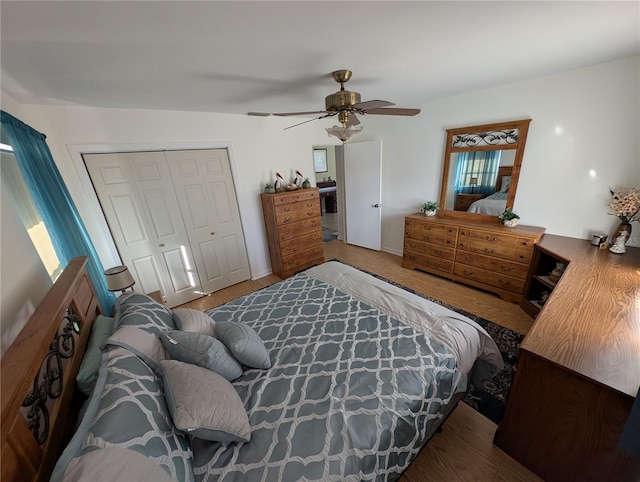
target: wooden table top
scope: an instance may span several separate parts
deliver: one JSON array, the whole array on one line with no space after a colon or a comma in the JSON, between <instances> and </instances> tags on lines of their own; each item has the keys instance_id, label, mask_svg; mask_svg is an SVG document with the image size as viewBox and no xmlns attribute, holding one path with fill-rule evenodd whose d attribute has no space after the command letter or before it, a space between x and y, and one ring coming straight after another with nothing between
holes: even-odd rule
<instances>
[{"instance_id":1,"label":"wooden table top","mask_svg":"<svg viewBox=\"0 0 640 482\"><path fill-rule=\"evenodd\" d=\"M615 254L591 245L589 241L553 235L545 235L539 244L539 248L568 261L568 266L520 347L568 370L635 398L640 386L640 248L628 247L625 254Z\"/></svg>"}]
</instances>

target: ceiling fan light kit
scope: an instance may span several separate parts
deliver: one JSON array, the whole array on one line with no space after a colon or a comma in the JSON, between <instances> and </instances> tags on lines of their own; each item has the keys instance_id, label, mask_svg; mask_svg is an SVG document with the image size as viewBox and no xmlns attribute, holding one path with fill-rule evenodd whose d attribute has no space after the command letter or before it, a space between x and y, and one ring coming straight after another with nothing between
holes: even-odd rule
<instances>
[{"instance_id":1,"label":"ceiling fan light kit","mask_svg":"<svg viewBox=\"0 0 640 482\"><path fill-rule=\"evenodd\" d=\"M340 139L343 143L349 140L353 135L357 134L363 130L363 125L351 126L344 127L342 126L335 125L326 129L327 133L336 137Z\"/></svg>"},{"instance_id":2,"label":"ceiling fan light kit","mask_svg":"<svg viewBox=\"0 0 640 482\"><path fill-rule=\"evenodd\" d=\"M315 119L311 119L286 128L287 129L315 120L337 115L341 126L335 125L326 129L329 135L335 136L344 142L354 135L362 131L363 127L355 114L360 114L414 116L419 113L421 109L412 109L398 108L386 109L396 104L382 100L361 101L360 93L346 90L343 85L352 77L352 72L347 69L334 71L332 75L333 79L340 84L340 90L327 96L325 100L325 111L279 113L273 114L280 116L293 116L313 114L323 114Z\"/></svg>"}]
</instances>

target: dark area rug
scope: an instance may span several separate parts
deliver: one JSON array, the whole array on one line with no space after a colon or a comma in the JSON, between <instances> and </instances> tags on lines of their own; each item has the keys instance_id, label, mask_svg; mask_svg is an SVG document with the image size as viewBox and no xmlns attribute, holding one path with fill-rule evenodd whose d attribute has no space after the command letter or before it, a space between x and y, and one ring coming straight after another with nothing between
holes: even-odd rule
<instances>
[{"instance_id":1,"label":"dark area rug","mask_svg":"<svg viewBox=\"0 0 640 482\"><path fill-rule=\"evenodd\" d=\"M505 368L490 380L484 382L483 386L475 386L471 384L463 401L487 418L497 424L501 422L506 405L506 399L515 370L518 354L518 347L525 336L490 321L450 305L437 299L422 294L410 288L373 273L357 268L389 283L461 314L471 319L483 327L494 340L502 356Z\"/></svg>"},{"instance_id":2,"label":"dark area rug","mask_svg":"<svg viewBox=\"0 0 640 482\"><path fill-rule=\"evenodd\" d=\"M323 226L322 229L323 242L329 242L337 239L337 234L334 234L333 231Z\"/></svg>"}]
</instances>

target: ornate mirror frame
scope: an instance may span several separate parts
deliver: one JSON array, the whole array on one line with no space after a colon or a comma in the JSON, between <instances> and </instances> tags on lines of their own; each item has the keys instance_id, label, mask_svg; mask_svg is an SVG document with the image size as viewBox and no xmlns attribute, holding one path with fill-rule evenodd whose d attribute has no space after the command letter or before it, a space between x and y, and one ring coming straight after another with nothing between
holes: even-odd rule
<instances>
[{"instance_id":1,"label":"ornate mirror frame","mask_svg":"<svg viewBox=\"0 0 640 482\"><path fill-rule=\"evenodd\" d=\"M508 193L506 206L513 208L514 204L528 130L531 118L513 121L455 128L446 130L447 134L446 139L440 201L440 215L444 217L483 221L496 221L497 216L446 209L447 194L450 172L456 166L450 166L453 162L452 153L497 150L516 150L511 175L511 182Z\"/></svg>"}]
</instances>

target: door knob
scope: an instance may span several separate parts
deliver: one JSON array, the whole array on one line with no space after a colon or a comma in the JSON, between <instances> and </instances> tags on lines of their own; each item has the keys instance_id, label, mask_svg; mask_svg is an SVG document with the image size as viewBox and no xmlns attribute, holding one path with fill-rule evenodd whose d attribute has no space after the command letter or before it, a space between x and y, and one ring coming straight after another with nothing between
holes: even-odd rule
<instances>
[{"instance_id":1,"label":"door knob","mask_svg":"<svg viewBox=\"0 0 640 482\"><path fill-rule=\"evenodd\" d=\"M164 243L160 243L159 246L160 247L165 247L165 244Z\"/></svg>"},{"instance_id":2,"label":"door knob","mask_svg":"<svg viewBox=\"0 0 640 482\"><path fill-rule=\"evenodd\" d=\"M215 232L211 232L210 235L215 235Z\"/></svg>"},{"instance_id":3,"label":"door knob","mask_svg":"<svg viewBox=\"0 0 640 482\"><path fill-rule=\"evenodd\" d=\"M381 205L377 203L375 204L371 207L377 208L381 207L379 206Z\"/></svg>"}]
</instances>

